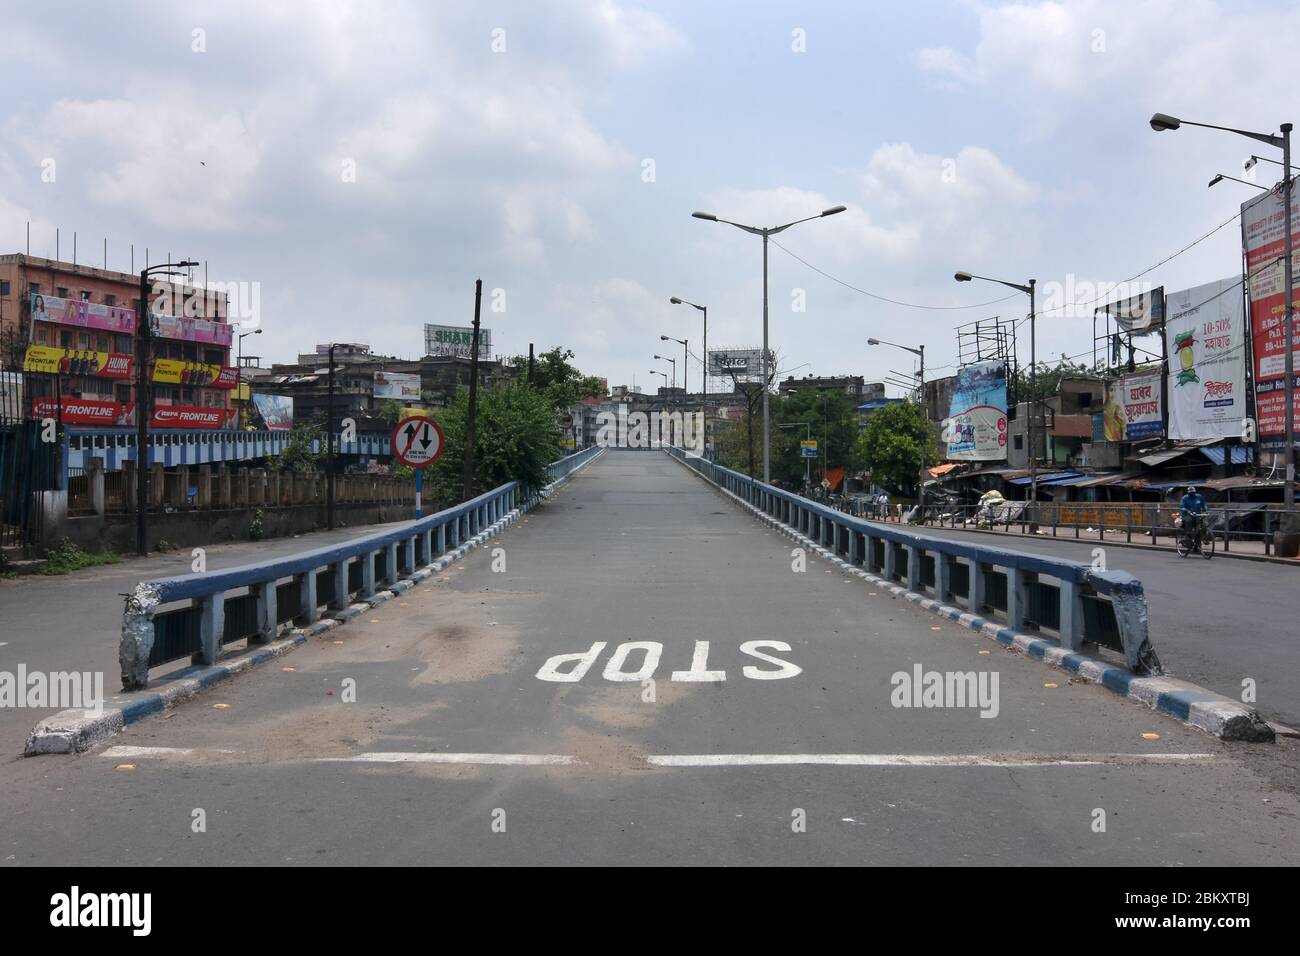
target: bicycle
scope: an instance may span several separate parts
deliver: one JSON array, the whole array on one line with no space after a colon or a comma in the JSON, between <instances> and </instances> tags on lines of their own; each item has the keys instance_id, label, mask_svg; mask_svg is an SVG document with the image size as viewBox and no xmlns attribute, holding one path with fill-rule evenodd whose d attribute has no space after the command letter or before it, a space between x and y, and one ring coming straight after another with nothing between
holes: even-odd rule
<instances>
[{"instance_id":1,"label":"bicycle","mask_svg":"<svg viewBox=\"0 0 1300 956\"><path fill-rule=\"evenodd\" d=\"M1191 528L1184 528L1178 538L1177 551L1179 556L1184 558L1194 552L1200 553L1202 557L1208 560L1213 557L1214 549L1214 539L1209 529L1205 515L1194 515L1191 524Z\"/></svg>"}]
</instances>

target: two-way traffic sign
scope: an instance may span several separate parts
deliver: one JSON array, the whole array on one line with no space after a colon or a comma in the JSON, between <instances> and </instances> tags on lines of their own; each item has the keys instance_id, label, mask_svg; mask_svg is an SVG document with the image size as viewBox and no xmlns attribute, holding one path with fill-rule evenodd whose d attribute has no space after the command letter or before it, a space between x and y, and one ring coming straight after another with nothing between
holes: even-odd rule
<instances>
[{"instance_id":1,"label":"two-way traffic sign","mask_svg":"<svg viewBox=\"0 0 1300 956\"><path fill-rule=\"evenodd\" d=\"M438 424L433 419L421 416L411 416L400 420L394 429L391 438L392 453L401 463L416 469L421 469L433 463L443 452L445 443L443 434Z\"/></svg>"}]
</instances>

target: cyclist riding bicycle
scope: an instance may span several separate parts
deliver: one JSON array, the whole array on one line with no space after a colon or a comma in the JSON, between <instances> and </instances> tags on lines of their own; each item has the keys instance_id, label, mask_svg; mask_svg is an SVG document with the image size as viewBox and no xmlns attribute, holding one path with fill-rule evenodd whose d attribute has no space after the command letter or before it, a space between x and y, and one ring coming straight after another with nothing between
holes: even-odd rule
<instances>
[{"instance_id":1,"label":"cyclist riding bicycle","mask_svg":"<svg viewBox=\"0 0 1300 956\"><path fill-rule=\"evenodd\" d=\"M1195 486L1191 484L1180 502L1180 517L1187 542L1194 542L1199 529L1199 523L1208 510L1205 498L1199 494Z\"/></svg>"}]
</instances>

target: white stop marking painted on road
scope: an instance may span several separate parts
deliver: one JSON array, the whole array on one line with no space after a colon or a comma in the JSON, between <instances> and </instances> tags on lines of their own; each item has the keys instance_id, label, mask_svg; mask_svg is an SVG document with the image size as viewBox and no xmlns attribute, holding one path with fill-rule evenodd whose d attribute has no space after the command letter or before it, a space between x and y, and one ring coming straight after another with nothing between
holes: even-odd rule
<instances>
[{"instance_id":1,"label":"white stop marking painted on road","mask_svg":"<svg viewBox=\"0 0 1300 956\"><path fill-rule=\"evenodd\" d=\"M639 682L653 678L659 667L664 651L664 644L654 641L635 641L620 643L611 654L604 667L601 677L610 682ZM740 644L739 653L773 666L767 668L748 663L740 669L744 677L754 680L777 680L793 677L803 672L801 667L763 651L789 653L792 649L788 643L775 640L754 640ZM575 683L582 680L600 657L608 645L603 641L594 643L585 651L554 655L545 661L535 676L542 681ZM714 682L726 680L726 670L709 668L710 642L695 641L689 669L670 671L670 680L678 682Z\"/></svg>"}]
</instances>

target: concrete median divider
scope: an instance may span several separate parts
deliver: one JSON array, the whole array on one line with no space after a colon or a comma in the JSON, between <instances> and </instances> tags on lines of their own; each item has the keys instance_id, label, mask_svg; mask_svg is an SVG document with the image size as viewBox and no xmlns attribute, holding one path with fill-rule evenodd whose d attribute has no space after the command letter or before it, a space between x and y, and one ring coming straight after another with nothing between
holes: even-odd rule
<instances>
[{"instance_id":1,"label":"concrete median divider","mask_svg":"<svg viewBox=\"0 0 1300 956\"><path fill-rule=\"evenodd\" d=\"M667 453L743 504L765 522L804 543L845 570L871 580L898 595L986 635L1224 739L1273 740L1273 731L1257 712L1243 704L1190 683L1166 677L1149 636L1146 597L1141 582L1131 574L1050 556L935 537L870 522L736 472L678 448L667 448ZM1123 666L1092 654L1102 647L1123 658Z\"/></svg>"},{"instance_id":2,"label":"concrete median divider","mask_svg":"<svg viewBox=\"0 0 1300 956\"><path fill-rule=\"evenodd\" d=\"M81 752L132 722L189 697L221 679L287 652L310 637L338 626L433 575L505 529L604 450L593 446L549 465L550 484L531 493L517 482L505 484L473 499L391 530L265 562L140 582L126 598L119 648L123 693L107 700L100 714L68 709L40 722L28 738L25 753ZM188 657L190 666L167 675L150 690L150 669ZM224 647L245 640L247 652L231 656Z\"/></svg>"}]
</instances>

